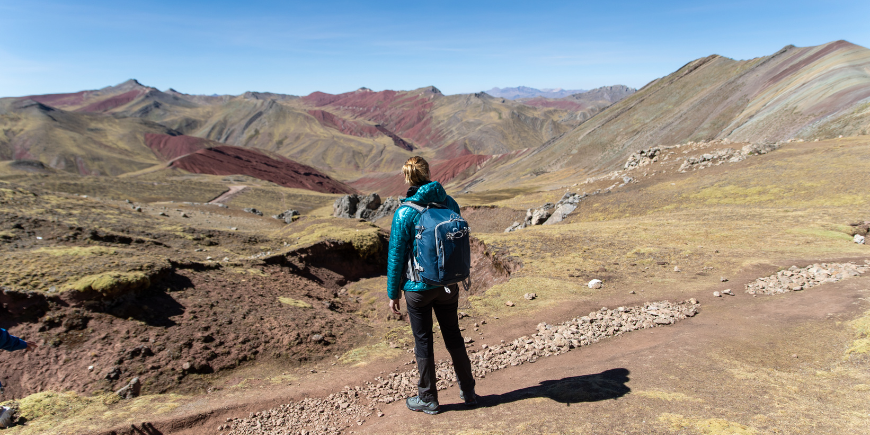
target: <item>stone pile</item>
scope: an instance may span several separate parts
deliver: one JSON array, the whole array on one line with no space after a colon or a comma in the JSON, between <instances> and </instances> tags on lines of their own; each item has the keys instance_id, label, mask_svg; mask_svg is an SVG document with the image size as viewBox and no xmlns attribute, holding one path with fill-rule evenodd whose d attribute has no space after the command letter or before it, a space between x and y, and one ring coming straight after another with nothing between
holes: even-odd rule
<instances>
[{"instance_id":1,"label":"stone pile","mask_svg":"<svg viewBox=\"0 0 870 435\"><path fill-rule=\"evenodd\" d=\"M282 220L287 224L291 223L301 215L297 210L291 209L280 213L277 215L273 215L272 218Z\"/></svg>"},{"instance_id":2,"label":"stone pile","mask_svg":"<svg viewBox=\"0 0 870 435\"><path fill-rule=\"evenodd\" d=\"M392 197L383 202L377 193L373 193L368 195L349 194L337 199L334 203L334 211L333 216L337 217L363 219L372 222L389 215L395 211L402 203L397 199Z\"/></svg>"},{"instance_id":3,"label":"stone pile","mask_svg":"<svg viewBox=\"0 0 870 435\"><path fill-rule=\"evenodd\" d=\"M694 170L703 169L715 165L720 165L724 163L736 163L745 160L747 156L765 154L778 148L779 144L748 144L738 151L731 148L721 149L710 153L706 153L698 156L687 156L677 172L685 172L688 170Z\"/></svg>"},{"instance_id":4,"label":"stone pile","mask_svg":"<svg viewBox=\"0 0 870 435\"><path fill-rule=\"evenodd\" d=\"M630 155L623 168L625 170L629 170L648 165L659 160L658 155L663 150L659 147L652 147L645 150L638 151ZM668 150L670 147L666 147Z\"/></svg>"},{"instance_id":5,"label":"stone pile","mask_svg":"<svg viewBox=\"0 0 870 435\"><path fill-rule=\"evenodd\" d=\"M831 283L862 274L870 270L870 260L865 260L865 265L860 265L853 263L827 263L815 264L802 268L793 266L768 277L760 278L746 285L746 293L755 295L760 294L770 295L803 290L827 283Z\"/></svg>"},{"instance_id":6,"label":"stone pile","mask_svg":"<svg viewBox=\"0 0 870 435\"><path fill-rule=\"evenodd\" d=\"M244 208L244 211L248 213L251 213L259 216L263 216L263 213L257 209L255 208Z\"/></svg>"},{"instance_id":7,"label":"stone pile","mask_svg":"<svg viewBox=\"0 0 870 435\"><path fill-rule=\"evenodd\" d=\"M700 304L694 299L677 303L665 301L633 307L604 308L556 325L538 324L536 333L491 347L483 345L481 350L469 352L475 377L479 379L491 372L509 367L535 362L540 358L562 354L570 350L595 343L605 338L636 330L668 325L696 314ZM412 369L380 376L362 386L345 386L341 392L331 394L324 399L308 398L269 410L250 414L248 418L232 419L217 427L218 432L234 435L273 434L289 435L338 434L355 424L360 425L371 415L383 416L378 405L399 401L417 394L418 370ZM443 360L436 363L437 389L442 390L452 386L457 380L451 364Z\"/></svg>"},{"instance_id":8,"label":"stone pile","mask_svg":"<svg viewBox=\"0 0 870 435\"><path fill-rule=\"evenodd\" d=\"M526 216L523 222L515 222L503 232L507 233L531 226L540 225L551 225L562 221L572 212L577 208L581 200L587 196L585 193L581 195L576 193L566 192L560 200L555 205L549 202L534 210L528 208Z\"/></svg>"}]
</instances>

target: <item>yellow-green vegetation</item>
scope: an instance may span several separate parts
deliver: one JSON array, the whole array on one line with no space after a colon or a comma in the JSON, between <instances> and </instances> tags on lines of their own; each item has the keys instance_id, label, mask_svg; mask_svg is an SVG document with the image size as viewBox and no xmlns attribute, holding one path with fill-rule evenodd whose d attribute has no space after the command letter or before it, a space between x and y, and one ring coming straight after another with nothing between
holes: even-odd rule
<instances>
[{"instance_id":1,"label":"yellow-green vegetation","mask_svg":"<svg viewBox=\"0 0 870 435\"><path fill-rule=\"evenodd\" d=\"M17 426L4 430L4 434L18 435L55 434L75 434L104 429L135 418L144 418L161 415L171 411L179 406L185 397L174 394L148 395L129 400L120 400L119 396L112 393L92 396L82 396L72 392L62 392L44 391L26 397L17 401L20 415L27 419L27 425ZM11 405L13 400L0 404L6 406Z\"/></svg>"},{"instance_id":2,"label":"yellow-green vegetation","mask_svg":"<svg viewBox=\"0 0 870 435\"><path fill-rule=\"evenodd\" d=\"M703 402L703 400L678 392L669 392L657 390L641 390L631 392L632 395L637 395L642 397L663 400L670 402Z\"/></svg>"},{"instance_id":3,"label":"yellow-green vegetation","mask_svg":"<svg viewBox=\"0 0 870 435\"><path fill-rule=\"evenodd\" d=\"M604 276L621 285L667 284L681 280L680 290L693 291L704 282L703 277L686 283L685 276L709 276L707 284L719 276L735 273L745 267L803 258L867 256L866 246L851 243L849 222L866 219L870 203L863 186L870 184L870 169L853 164L856 158L870 158L870 142L863 140L841 147L828 143L805 144L750 158L727 171L707 169L656 182L653 177L643 189L618 189L609 194L588 196L565 222L552 226L533 227L510 233L481 233L475 234L494 250L505 252L521 260L524 267L513 276L572 279L571 275L588 279ZM565 191L523 193L513 198L497 200L496 204L519 208L556 201ZM582 185L571 191L589 191L591 186ZM674 266L681 267L683 276L672 273Z\"/></svg>"},{"instance_id":4,"label":"yellow-green vegetation","mask_svg":"<svg viewBox=\"0 0 870 435\"><path fill-rule=\"evenodd\" d=\"M690 429L694 432L706 435L754 435L760 432L756 429L749 426L719 418L709 418L685 417L679 414L664 413L659 416L659 421L667 426L667 428L674 432L682 432L686 429Z\"/></svg>"},{"instance_id":5,"label":"yellow-green vegetation","mask_svg":"<svg viewBox=\"0 0 870 435\"><path fill-rule=\"evenodd\" d=\"M137 291L147 288L150 284L150 279L145 273L139 272L107 272L93 275L82 278L71 285L68 290L83 292L95 291L107 297L114 297L125 293Z\"/></svg>"},{"instance_id":6,"label":"yellow-green vegetation","mask_svg":"<svg viewBox=\"0 0 870 435\"><path fill-rule=\"evenodd\" d=\"M851 326L855 329L855 339L850 345L846 353L847 355L854 354L861 354L865 355L870 354L870 311L866 311L863 316L851 322Z\"/></svg>"},{"instance_id":7,"label":"yellow-green vegetation","mask_svg":"<svg viewBox=\"0 0 870 435\"><path fill-rule=\"evenodd\" d=\"M325 240L336 240L351 243L361 258L367 258L378 253L383 247L379 233L380 229L376 225L366 222L359 222L358 220L338 218L317 218L296 222L280 230L275 233L275 239L288 241L291 249L303 246L307 246Z\"/></svg>"},{"instance_id":8,"label":"yellow-green vegetation","mask_svg":"<svg viewBox=\"0 0 870 435\"><path fill-rule=\"evenodd\" d=\"M351 364L359 366L368 364L378 359L387 359L396 357L404 353L403 347L413 344L413 337L409 325L403 325L391 328L386 331L383 336L383 341L380 341L353 349L345 353L339 358L339 362L346 364Z\"/></svg>"},{"instance_id":9,"label":"yellow-green vegetation","mask_svg":"<svg viewBox=\"0 0 870 435\"><path fill-rule=\"evenodd\" d=\"M312 305L306 302L288 297L278 297L278 301L282 304L302 308L312 308Z\"/></svg>"},{"instance_id":10,"label":"yellow-green vegetation","mask_svg":"<svg viewBox=\"0 0 870 435\"><path fill-rule=\"evenodd\" d=\"M179 202L206 202L218 196L226 190L226 186L218 180L202 179L188 179L184 177L167 176L164 172L149 178L87 177L69 174L48 176L44 175L22 175L14 178L14 182L26 186L58 192L118 200L128 199L134 201L149 202L173 200Z\"/></svg>"},{"instance_id":11,"label":"yellow-green vegetation","mask_svg":"<svg viewBox=\"0 0 870 435\"><path fill-rule=\"evenodd\" d=\"M263 185L261 186L250 186L232 197L226 204L232 207L237 208L255 208L261 210L267 216L275 215L293 208L303 214L309 214L314 210L329 207L330 213L333 202L342 195L316 192L308 190L282 187L275 185Z\"/></svg>"},{"instance_id":12,"label":"yellow-green vegetation","mask_svg":"<svg viewBox=\"0 0 870 435\"><path fill-rule=\"evenodd\" d=\"M548 278L530 277L516 277L507 282L495 285L482 294L468 297L474 312L483 316L499 316L504 317L516 315L525 315L529 313L556 306L566 302L575 302L580 300L587 299L593 295L593 291L578 282L572 282ZM537 298L533 300L527 300L523 297L525 293L536 293ZM507 307L506 300L514 303L514 307Z\"/></svg>"},{"instance_id":13,"label":"yellow-green vegetation","mask_svg":"<svg viewBox=\"0 0 870 435\"><path fill-rule=\"evenodd\" d=\"M495 205L507 207L517 204L532 204L522 208L539 207L542 203L534 203L542 195L553 196L553 192L536 192L536 187L518 187L508 189L490 190L481 192L465 193L460 193L452 196L460 206L491 205Z\"/></svg>"}]
</instances>

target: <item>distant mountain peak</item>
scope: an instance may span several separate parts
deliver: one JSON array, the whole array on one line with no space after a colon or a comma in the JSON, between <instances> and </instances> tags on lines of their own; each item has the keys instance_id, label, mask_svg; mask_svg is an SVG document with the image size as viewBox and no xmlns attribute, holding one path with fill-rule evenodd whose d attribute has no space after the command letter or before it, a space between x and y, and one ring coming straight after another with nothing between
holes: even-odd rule
<instances>
[{"instance_id":1,"label":"distant mountain peak","mask_svg":"<svg viewBox=\"0 0 870 435\"><path fill-rule=\"evenodd\" d=\"M357 92L373 92L372 89L365 87L360 87L360 88L355 91Z\"/></svg>"},{"instance_id":2,"label":"distant mountain peak","mask_svg":"<svg viewBox=\"0 0 870 435\"><path fill-rule=\"evenodd\" d=\"M559 88L538 89L525 86L519 86L517 87L511 87L501 88L495 87L486 92L491 96L496 97L514 100L514 99L539 97L552 98L563 98L570 95L584 92L584 90L574 90Z\"/></svg>"}]
</instances>

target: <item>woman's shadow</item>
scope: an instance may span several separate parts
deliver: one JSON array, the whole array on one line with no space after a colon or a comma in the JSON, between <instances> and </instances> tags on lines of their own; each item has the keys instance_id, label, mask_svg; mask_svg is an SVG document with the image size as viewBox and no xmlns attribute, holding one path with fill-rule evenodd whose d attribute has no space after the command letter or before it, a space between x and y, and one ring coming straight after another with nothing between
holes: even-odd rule
<instances>
[{"instance_id":1,"label":"woman's shadow","mask_svg":"<svg viewBox=\"0 0 870 435\"><path fill-rule=\"evenodd\" d=\"M615 368L596 374L569 377L557 380L546 380L536 386L524 388L497 395L480 396L478 408L495 406L529 398L544 397L570 406L572 403L591 402L620 398L631 391L626 384L629 380L630 371L625 368ZM461 403L441 405L441 412L472 409Z\"/></svg>"}]
</instances>

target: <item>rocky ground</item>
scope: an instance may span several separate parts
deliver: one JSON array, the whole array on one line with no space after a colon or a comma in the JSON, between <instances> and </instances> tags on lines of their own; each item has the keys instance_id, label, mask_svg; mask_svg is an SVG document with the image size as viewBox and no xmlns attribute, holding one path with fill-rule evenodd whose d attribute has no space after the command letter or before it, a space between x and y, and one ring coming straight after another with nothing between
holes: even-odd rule
<instances>
[{"instance_id":1,"label":"rocky ground","mask_svg":"<svg viewBox=\"0 0 870 435\"><path fill-rule=\"evenodd\" d=\"M543 323L538 325L538 332L518 338L510 343L484 347L469 354L476 379L484 379L487 373L561 354L580 347L596 343L602 339L633 331L671 324L696 314L699 306L695 299L678 304L665 301L638 307L621 307L611 310L605 308L554 326ZM374 414L381 418L380 405L400 401L416 394L416 384L419 374L416 369L403 372L392 372L361 385L345 387L343 391L329 395L324 399L306 399L299 402L285 404L278 408L253 414L246 419L232 419L225 425L219 425L217 429L233 435L258 434L306 435L310 433L337 434L354 424L360 425ZM450 362L441 360L436 366L439 391L451 387L456 380ZM470 343L474 339L467 337L465 342Z\"/></svg>"},{"instance_id":2,"label":"rocky ground","mask_svg":"<svg viewBox=\"0 0 870 435\"><path fill-rule=\"evenodd\" d=\"M404 410L403 398L414 393L414 373L407 324L387 312L380 271L386 224L327 217L337 196L297 196L304 206L296 208L280 190L253 186L236 193L227 208L204 204L228 189L192 183L183 202L141 200L148 190L134 182L138 196L123 193L124 184L64 180L61 194L49 178L0 181L4 203L0 217L0 254L4 256L2 326L42 344L35 354L2 354L7 399L15 397L22 421L9 433L258 433L262 432L427 433L529 433L857 433L869 423L865 320L868 253L852 236L866 234L867 209L862 187L869 174L851 163L870 151L858 140L827 143L790 143L768 153L717 165L719 149L743 150L732 143L692 144L662 151L628 172L633 181L607 176L568 190L586 196L563 222L502 233L531 208L565 197L565 190L494 192L489 204L460 203L477 236L473 244L476 286L462 295L460 323L477 370L481 408L459 406L449 362L439 363L442 414L428 419ZM687 160L676 155L713 160L701 170L677 171ZM294 208L303 215L288 222L268 216ZM134 377L141 381L140 397L135 397ZM262 210L264 217L243 210L247 208Z\"/></svg>"}]
</instances>

